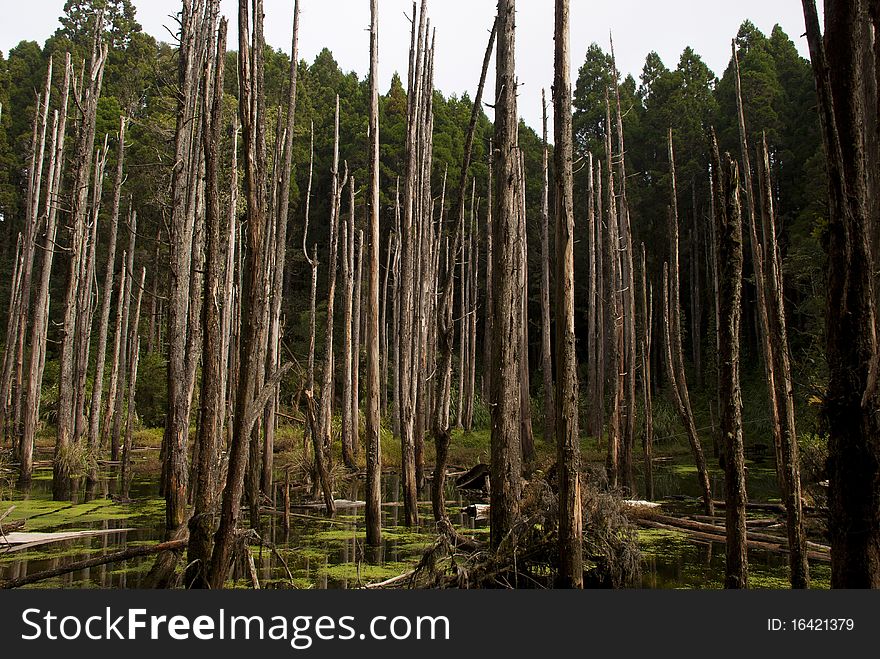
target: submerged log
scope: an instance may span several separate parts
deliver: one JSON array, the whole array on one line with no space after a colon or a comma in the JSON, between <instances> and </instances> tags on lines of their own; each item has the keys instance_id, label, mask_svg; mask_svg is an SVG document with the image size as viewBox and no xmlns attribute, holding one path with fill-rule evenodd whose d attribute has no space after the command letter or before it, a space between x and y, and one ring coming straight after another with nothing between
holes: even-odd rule
<instances>
[{"instance_id":1,"label":"submerged log","mask_svg":"<svg viewBox=\"0 0 880 659\"><path fill-rule=\"evenodd\" d=\"M184 548L189 540L185 538L170 541L150 546L139 546L122 551L73 563L67 565L36 573L19 578L0 582L0 589L11 589L16 588L77 571L111 563L124 561L133 558L165 552L176 551Z\"/></svg>"}]
</instances>

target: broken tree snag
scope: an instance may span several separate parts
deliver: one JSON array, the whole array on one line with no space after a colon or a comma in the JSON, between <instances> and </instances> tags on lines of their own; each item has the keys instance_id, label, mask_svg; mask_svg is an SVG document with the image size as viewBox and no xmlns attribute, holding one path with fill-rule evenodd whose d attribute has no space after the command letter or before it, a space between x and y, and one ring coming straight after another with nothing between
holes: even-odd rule
<instances>
[{"instance_id":1,"label":"broken tree snag","mask_svg":"<svg viewBox=\"0 0 880 659\"><path fill-rule=\"evenodd\" d=\"M380 408L387 370L387 346L384 363L380 356L379 296L380 222L379 147L380 143L379 110L379 15L378 0L370 0L371 23L370 30L369 178L368 224L367 229L368 253L368 279L366 309L366 412L365 416L366 490L366 506L365 515L367 544L373 546L381 545L381 446L380 442L381 420ZM384 325L385 305L383 298L382 312L383 318L382 334L387 334ZM383 362L386 368L379 370ZM386 291L388 273L386 268Z\"/></svg>"},{"instance_id":2,"label":"broken tree snag","mask_svg":"<svg viewBox=\"0 0 880 659\"><path fill-rule=\"evenodd\" d=\"M357 246L355 272L355 284L353 294L354 301L353 305L352 368L352 395L351 402L352 406L351 413L352 420L351 433L351 446L353 457L356 462L359 452L359 419L360 415L359 394L361 327L361 320L362 306L361 302L362 290L364 239L364 230L357 230Z\"/></svg>"},{"instance_id":3,"label":"broken tree snag","mask_svg":"<svg viewBox=\"0 0 880 659\"><path fill-rule=\"evenodd\" d=\"M74 95L78 112L78 121L74 154L74 169L71 200L71 225L69 274L65 296L59 372L59 391L55 456L53 470L53 494L56 499L64 499L68 495L70 475L66 469L65 455L74 440L76 422L75 415L75 399L78 362L76 353L80 286L91 284L83 281L83 265L86 259L88 199L92 169L92 155L94 148L98 104L102 89L104 67L108 56L108 45L102 41L103 29L103 14L99 14L95 27L88 67L89 71L87 80L83 80L80 86L74 85Z\"/></svg>"},{"instance_id":4,"label":"broken tree snag","mask_svg":"<svg viewBox=\"0 0 880 659\"><path fill-rule=\"evenodd\" d=\"M460 220L464 212L466 182L471 159L477 121L481 111L482 98L497 34L497 20L493 25L485 53L465 144L464 158L455 210L452 219L455 227L451 248L447 239L447 256L443 276L438 282L438 296L436 316L436 363L438 382L435 393L434 424L433 430L436 452L432 504L435 521L446 520L445 497L445 484L450 436L449 414L452 368L454 270L454 260L448 256L457 252L462 239ZM486 275L491 277L491 242L487 244L489 264ZM491 279L487 283L487 294L491 289ZM489 219L493 215L490 202ZM483 368L487 373L491 368ZM490 174L490 186L493 179ZM492 237L487 235L487 241Z\"/></svg>"},{"instance_id":5,"label":"broken tree snag","mask_svg":"<svg viewBox=\"0 0 880 659\"><path fill-rule=\"evenodd\" d=\"M162 486L166 501L166 535L170 538L186 521L188 466L188 441L191 402L189 386L188 358L190 307L192 293L194 237L198 209L195 202L201 159L201 123L198 119L204 85L204 70L199 64L206 47L204 42L207 35L213 32L213 24L208 30L207 25L217 8L217 0L194 3L188 0L182 5L177 84L179 88L174 141L175 163L171 178L171 217L168 234L170 255L167 330L168 360L167 375L168 411L163 442L164 457Z\"/></svg>"},{"instance_id":6,"label":"broken tree snag","mask_svg":"<svg viewBox=\"0 0 880 659\"><path fill-rule=\"evenodd\" d=\"M127 252L127 261L123 261L124 285L122 289L122 310L120 350L118 359L119 373L117 377L117 386L112 413L112 425L110 429L111 453L111 460L116 461L120 459L121 437L123 416L124 396L127 386L129 349L130 349L129 323L132 288L134 280L134 261L137 230L137 212L130 209L128 225L129 233L129 244Z\"/></svg>"},{"instance_id":7,"label":"broken tree snag","mask_svg":"<svg viewBox=\"0 0 880 659\"><path fill-rule=\"evenodd\" d=\"M193 512L188 523L189 535L186 584L191 588L207 588L210 582L208 571L211 553L211 541L214 530L213 517L216 507L216 500L222 420L222 414L225 404L222 388L222 351L221 304L223 289L225 259L222 253L221 240L222 219L220 206L218 141L222 125L223 87L225 72L225 58L228 22L224 18L219 25L216 50L206 63L206 79L213 75L212 93L206 96L202 115L203 127L202 134L205 159L206 207L205 221L206 249L205 255L204 298L202 309L202 365L199 424L197 430L198 453L193 486Z\"/></svg>"},{"instance_id":8,"label":"broken tree snag","mask_svg":"<svg viewBox=\"0 0 880 659\"><path fill-rule=\"evenodd\" d=\"M680 331L681 323L680 319L678 225L678 209L673 138L673 133L671 127L668 132L668 148L671 178L671 206L668 213L669 225L670 261L664 268L664 336L667 371L674 404L680 420L686 431L694 457L698 480L702 493L706 515L714 514L708 470L698 434L690 401L685 371Z\"/></svg>"},{"instance_id":9,"label":"broken tree snag","mask_svg":"<svg viewBox=\"0 0 880 659\"><path fill-rule=\"evenodd\" d=\"M55 251L57 228L58 195L63 177L65 141L70 83L72 71L70 53L66 54L64 79L62 86L62 99L58 110L54 113L49 167L44 214L45 230L39 284L35 300L30 345L31 358L29 363L24 410L23 431L19 446L20 476L21 483L28 483L32 476L34 443L39 416L40 400L47 342L47 333L49 322L50 280Z\"/></svg>"},{"instance_id":10,"label":"broken tree snag","mask_svg":"<svg viewBox=\"0 0 880 659\"><path fill-rule=\"evenodd\" d=\"M125 141L127 118L123 115L120 119L117 150L117 167L114 181L110 225L110 233L101 304L101 313L99 327L95 374L90 412L88 442L92 450L96 451L98 446L103 397L104 373L108 338L109 324L115 267L118 230L118 222L124 171Z\"/></svg>"},{"instance_id":11,"label":"broken tree snag","mask_svg":"<svg viewBox=\"0 0 880 659\"><path fill-rule=\"evenodd\" d=\"M265 110L263 68L264 57L263 1L253 1L253 32L249 28L251 13L248 0L239 0L239 115L241 120L245 161L245 189L247 204L246 250L243 267L243 287L241 299L242 327L239 354L240 373L232 431L232 440L226 486L224 490L219 526L215 537L211 566L211 586L215 589L222 588L228 574L243 491L249 452L255 421L263 407L253 410L259 395L259 377L264 374L267 315L265 236L267 228L266 197L266 165ZM251 504L253 517L253 498Z\"/></svg>"},{"instance_id":12,"label":"broken tree snag","mask_svg":"<svg viewBox=\"0 0 880 659\"><path fill-rule=\"evenodd\" d=\"M725 588L748 588L748 572L746 510L745 505L747 501L743 444L742 399L740 384L740 335L742 300L743 249L738 167L727 155L723 164L713 129L711 133L713 187L715 196L714 213L716 244L715 248L719 277L719 313L721 324L718 329L723 353L718 355L720 390L723 403L721 411L721 429L725 449L726 557Z\"/></svg>"},{"instance_id":13,"label":"broken tree snag","mask_svg":"<svg viewBox=\"0 0 880 659\"><path fill-rule=\"evenodd\" d=\"M135 402L140 346L139 326L142 298L146 277L146 268L144 267L141 274L134 314L130 330L128 345L130 353L128 361L130 370L128 380L127 403L127 414L125 432L122 450L122 468L121 477L123 497L127 499L131 481L131 457L134 420L136 415Z\"/></svg>"},{"instance_id":14,"label":"broken tree snag","mask_svg":"<svg viewBox=\"0 0 880 659\"><path fill-rule=\"evenodd\" d=\"M583 588L581 495L580 486L580 452L578 418L578 389L575 320L574 272L574 239L573 150L570 67L570 25L568 0L556 0L554 107L556 198L556 315L557 375L556 428L559 487L559 585L570 588Z\"/></svg>"},{"instance_id":15,"label":"broken tree snag","mask_svg":"<svg viewBox=\"0 0 880 659\"><path fill-rule=\"evenodd\" d=\"M275 238L274 271L271 275L271 300L268 354L266 362L267 372L272 372L281 366L282 311L287 245L287 231L289 216L294 133L297 96L298 70L299 0L294 3L293 32L288 94L282 147L283 163L276 163L280 184L275 219ZM275 415L278 405L278 397L271 397L268 405L264 425L264 435L261 481L261 491L267 493L271 491L273 478L274 439L276 422Z\"/></svg>"},{"instance_id":16,"label":"broken tree snag","mask_svg":"<svg viewBox=\"0 0 880 659\"><path fill-rule=\"evenodd\" d=\"M518 127L516 70L515 65L515 0L499 0L496 69L496 114L494 144L497 149L497 170L493 227L493 246L494 332L497 337L513 337L513 340L493 340L491 368L493 375L491 454L491 546L497 548L510 530L518 516L521 490L522 457L520 445L520 384L522 352L521 334L522 308L521 268L522 263L520 211L516 191L518 176Z\"/></svg>"},{"instance_id":17,"label":"broken tree snag","mask_svg":"<svg viewBox=\"0 0 880 659\"><path fill-rule=\"evenodd\" d=\"M343 390L341 420L341 441L343 462L348 469L352 470L356 468L352 445L352 378L353 348L352 342L353 334L352 322L354 277L355 209L355 181L352 177L349 188L349 220L342 223L342 262L341 273L343 289L342 318L342 380Z\"/></svg>"},{"instance_id":18,"label":"broken tree snag","mask_svg":"<svg viewBox=\"0 0 880 659\"><path fill-rule=\"evenodd\" d=\"M820 119L826 156L829 187L826 350L830 381L823 408L829 433L829 530L832 552L832 588L880 588L880 449L876 440L880 433L878 374L880 367L876 322L874 263L869 243L871 228L878 224L868 187L864 146L867 114L861 65L870 54L861 21L868 3L863 1L827 3L824 41L814 0L803 0L808 40L818 94Z\"/></svg>"},{"instance_id":19,"label":"broken tree snag","mask_svg":"<svg viewBox=\"0 0 880 659\"><path fill-rule=\"evenodd\" d=\"M544 392L544 441L548 443L555 433L555 402L551 346L550 283L549 222L549 157L547 107L545 90L542 90L543 126L543 147L542 152L543 182L541 208L541 306L542 313L541 330L541 364Z\"/></svg>"},{"instance_id":20,"label":"broken tree snag","mask_svg":"<svg viewBox=\"0 0 880 659\"><path fill-rule=\"evenodd\" d=\"M528 308L528 254L525 161L523 151L518 148L518 174L519 178L517 190L519 213L519 245L521 253L520 258L520 296L522 316L519 324L521 343L520 411L521 423L521 444L522 458L528 471L535 459L535 450L531 411L531 397L529 349Z\"/></svg>"},{"instance_id":21,"label":"broken tree snag","mask_svg":"<svg viewBox=\"0 0 880 659\"><path fill-rule=\"evenodd\" d=\"M654 498L653 469L653 438L654 434L651 365L652 334L653 328L653 287L648 293L646 252L644 243L641 243L641 300L643 324L643 331L640 346L640 353L642 376L642 387L644 414L643 447L644 459L645 494L647 500L651 502Z\"/></svg>"},{"instance_id":22,"label":"broken tree snag","mask_svg":"<svg viewBox=\"0 0 880 659\"><path fill-rule=\"evenodd\" d=\"M767 305L770 341L774 347L773 351L775 376L773 380L779 414L782 461L777 468L783 471L784 477L780 480L786 485L783 494L786 510L790 552L790 572L792 588L809 588L809 567L806 552L806 536L804 528L801 492L801 485L791 367L784 302L784 287L781 258L776 237L776 227L769 153L765 136L759 146L758 173L761 203L763 245L762 252L766 262Z\"/></svg>"}]
</instances>

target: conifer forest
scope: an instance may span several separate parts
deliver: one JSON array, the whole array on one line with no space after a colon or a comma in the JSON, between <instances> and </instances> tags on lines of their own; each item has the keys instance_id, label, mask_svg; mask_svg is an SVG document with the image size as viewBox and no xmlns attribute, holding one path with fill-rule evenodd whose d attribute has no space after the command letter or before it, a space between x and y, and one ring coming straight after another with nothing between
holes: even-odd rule
<instances>
[{"instance_id":1,"label":"conifer forest","mask_svg":"<svg viewBox=\"0 0 880 659\"><path fill-rule=\"evenodd\" d=\"M40 44L28 34L0 57L0 588L575 588L880 588L880 280L880 3L872 0L788 0L804 18L805 33L764 32L748 19L729 38L729 62L717 72L690 46L673 62L648 52L638 75L620 71L612 34L600 44L573 39L570 0L541 3L555 24L554 39L527 47L553 56L542 89L520 85L518 0L499 0L476 57L463 68L476 93L435 86L435 70L456 43L431 23L452 4L420 0L379 22L381 0L357 0L369 38L361 74L344 71L328 48L308 60L300 54L300 36L334 29L314 22L313 0L289 0L283 13L259 0L220 1L179 0L164 35L150 36L138 22L137 0L67 0L52 36ZM405 35L410 49L406 61L384 55L388 34ZM290 44L267 44L266 25L293 25ZM543 120L533 127L522 116L526 100L543 107Z\"/></svg>"}]
</instances>

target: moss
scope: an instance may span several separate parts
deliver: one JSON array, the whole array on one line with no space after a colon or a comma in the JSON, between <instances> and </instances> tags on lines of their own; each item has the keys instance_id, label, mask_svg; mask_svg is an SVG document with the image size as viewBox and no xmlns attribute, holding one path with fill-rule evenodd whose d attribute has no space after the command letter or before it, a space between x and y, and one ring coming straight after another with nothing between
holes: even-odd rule
<instances>
[{"instance_id":1,"label":"moss","mask_svg":"<svg viewBox=\"0 0 880 659\"><path fill-rule=\"evenodd\" d=\"M361 582L380 581L402 574L413 568L413 564L408 563L393 562L377 565L348 563L330 566L320 572L329 578L338 581L353 581L360 578Z\"/></svg>"}]
</instances>

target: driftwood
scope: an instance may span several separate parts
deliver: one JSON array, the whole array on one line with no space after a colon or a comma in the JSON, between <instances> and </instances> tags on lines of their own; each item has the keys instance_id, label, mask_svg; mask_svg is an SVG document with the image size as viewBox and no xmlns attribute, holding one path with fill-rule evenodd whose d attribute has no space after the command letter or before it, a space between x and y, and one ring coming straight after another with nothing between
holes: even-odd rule
<instances>
[{"instance_id":1,"label":"driftwood","mask_svg":"<svg viewBox=\"0 0 880 659\"><path fill-rule=\"evenodd\" d=\"M460 476L456 479L456 486L461 489L485 490L489 488L489 481L490 469L488 465L482 463L475 466L464 474Z\"/></svg>"},{"instance_id":2,"label":"driftwood","mask_svg":"<svg viewBox=\"0 0 880 659\"><path fill-rule=\"evenodd\" d=\"M85 560L18 578L0 582L0 589L11 589L34 583L73 572L101 565L123 561L138 557L170 551L176 551L185 548L188 539L178 539L150 546L141 546L110 554Z\"/></svg>"},{"instance_id":3,"label":"driftwood","mask_svg":"<svg viewBox=\"0 0 880 659\"><path fill-rule=\"evenodd\" d=\"M135 529L126 528L120 529L77 531L50 533L31 532L7 533L0 537L0 546L5 546L4 554L21 551L44 545L65 541L127 532Z\"/></svg>"},{"instance_id":4,"label":"driftwood","mask_svg":"<svg viewBox=\"0 0 880 659\"><path fill-rule=\"evenodd\" d=\"M724 527L683 519L664 516L654 516L649 518L638 518L635 522L643 527L684 532L697 539L727 544L726 531ZM747 546L751 549L760 549L780 553L788 553L788 543L786 538L749 531L747 535ZM810 559L826 562L830 561L829 547L815 543L808 543Z\"/></svg>"}]
</instances>

